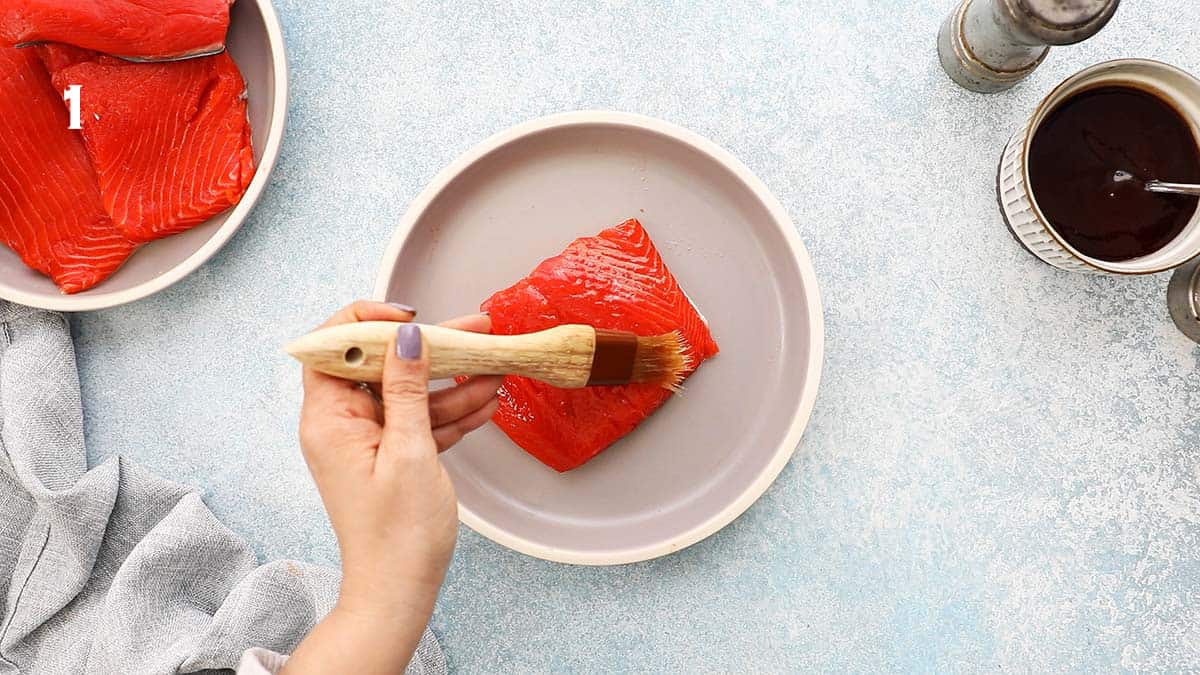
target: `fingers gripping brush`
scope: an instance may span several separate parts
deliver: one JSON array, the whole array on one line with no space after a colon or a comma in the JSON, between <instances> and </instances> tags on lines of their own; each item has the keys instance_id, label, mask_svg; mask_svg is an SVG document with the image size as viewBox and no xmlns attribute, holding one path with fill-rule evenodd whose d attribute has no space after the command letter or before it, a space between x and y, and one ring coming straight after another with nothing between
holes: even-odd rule
<instances>
[{"instance_id":1,"label":"fingers gripping brush","mask_svg":"<svg viewBox=\"0 0 1200 675\"><path fill-rule=\"evenodd\" d=\"M432 380L463 375L517 375L535 379L560 388L637 383L651 383L676 392L690 364L687 343L679 332L647 337L583 325L564 325L534 333L518 335L489 335L421 324L421 333L430 361ZM379 382L382 377L385 351L398 326L396 322L357 322L318 330L288 344L284 350L305 365L325 374L356 381Z\"/></svg>"}]
</instances>

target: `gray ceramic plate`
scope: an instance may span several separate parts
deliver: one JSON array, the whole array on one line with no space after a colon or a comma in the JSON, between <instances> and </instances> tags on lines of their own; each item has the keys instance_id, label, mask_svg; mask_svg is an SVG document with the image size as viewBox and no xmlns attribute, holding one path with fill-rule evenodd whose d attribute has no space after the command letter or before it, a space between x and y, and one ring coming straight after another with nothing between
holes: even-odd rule
<instances>
[{"instance_id":1,"label":"gray ceramic plate","mask_svg":"<svg viewBox=\"0 0 1200 675\"><path fill-rule=\"evenodd\" d=\"M208 260L229 240L249 214L265 187L278 155L284 130L287 102L287 74L282 32L270 0L238 0L231 9L231 22L226 46L242 72L247 86L248 114L252 128L252 143L258 169L242 200L233 208L186 232L142 246L111 278L87 291L72 295L63 295L52 281L22 264L18 256L6 247L0 246L0 297L30 306L66 311L92 310L115 306L148 296L180 280Z\"/></svg>"},{"instance_id":2,"label":"gray ceramic plate","mask_svg":"<svg viewBox=\"0 0 1200 675\"><path fill-rule=\"evenodd\" d=\"M818 289L811 263L786 213L764 185L727 152L691 132L648 117L606 112L580 112L535 120L494 136L454 162L414 201L386 253L375 291L376 297L416 304L423 320L436 321L476 311L481 300L509 285L572 241L634 216L643 222L675 276L709 322L722 351L688 379L685 389L629 435L580 468L562 475L538 463L491 424L470 436L443 457L459 495L461 520L478 532L510 548L545 559L581 564L616 564L644 560L679 550L717 531L747 509L771 483L795 450L815 399L822 359L823 333Z\"/></svg>"}]
</instances>

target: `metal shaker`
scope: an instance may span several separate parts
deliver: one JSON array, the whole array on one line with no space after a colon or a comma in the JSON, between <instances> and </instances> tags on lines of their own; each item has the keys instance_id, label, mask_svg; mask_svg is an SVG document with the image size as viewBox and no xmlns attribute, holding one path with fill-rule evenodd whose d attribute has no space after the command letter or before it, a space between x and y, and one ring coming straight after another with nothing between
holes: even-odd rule
<instances>
[{"instance_id":1,"label":"metal shaker","mask_svg":"<svg viewBox=\"0 0 1200 675\"><path fill-rule=\"evenodd\" d=\"M1167 298L1169 311L1178 328L1193 341L1200 343L1200 259L1196 259L1175 271L1168 285Z\"/></svg>"},{"instance_id":2,"label":"metal shaker","mask_svg":"<svg viewBox=\"0 0 1200 675\"><path fill-rule=\"evenodd\" d=\"M1045 58L1051 45L1065 45L1080 42L1097 33L1112 17L1121 0L964 0L942 25L938 40L939 57L946 73L961 86L977 92L992 93L1008 89L1030 74Z\"/></svg>"}]
</instances>

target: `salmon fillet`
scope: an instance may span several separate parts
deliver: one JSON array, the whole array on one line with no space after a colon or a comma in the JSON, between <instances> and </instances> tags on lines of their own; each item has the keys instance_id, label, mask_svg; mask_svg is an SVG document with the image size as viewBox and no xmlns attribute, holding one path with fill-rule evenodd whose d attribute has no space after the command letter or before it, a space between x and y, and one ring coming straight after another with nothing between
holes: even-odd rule
<instances>
[{"instance_id":1,"label":"salmon fillet","mask_svg":"<svg viewBox=\"0 0 1200 675\"><path fill-rule=\"evenodd\" d=\"M103 207L98 182L78 132L68 130L69 118L60 93L56 90L34 50L0 47L0 119L5 120L0 139L0 240L16 252L27 266L49 276L66 294L86 290L112 275L133 251L136 245L118 231Z\"/></svg>"},{"instance_id":2,"label":"salmon fillet","mask_svg":"<svg viewBox=\"0 0 1200 675\"><path fill-rule=\"evenodd\" d=\"M99 179L104 205L119 230L135 242L144 242L185 231L238 203L255 172L245 97L245 84L235 63L227 53L170 63L136 64L63 45L46 45L38 48L57 88L81 85L81 119L85 144Z\"/></svg>"},{"instance_id":3,"label":"salmon fillet","mask_svg":"<svg viewBox=\"0 0 1200 675\"><path fill-rule=\"evenodd\" d=\"M679 330L689 344L690 374L701 362L719 352L708 327L677 284L642 225L632 218L593 237L576 239L559 255L543 261L529 275L511 287L494 294L481 305L490 314L493 334L514 334L532 332L567 323L581 323L648 336ZM499 392L500 406L492 420L520 447L548 466L562 472L580 466L633 429L663 403L672 393L651 383L563 390L529 378L506 376Z\"/></svg>"},{"instance_id":4,"label":"salmon fillet","mask_svg":"<svg viewBox=\"0 0 1200 675\"><path fill-rule=\"evenodd\" d=\"M150 59L180 58L193 55L212 53L223 49L229 22L229 0L5 0L0 5L0 41L7 45L42 42L59 42L124 57Z\"/></svg>"}]
</instances>

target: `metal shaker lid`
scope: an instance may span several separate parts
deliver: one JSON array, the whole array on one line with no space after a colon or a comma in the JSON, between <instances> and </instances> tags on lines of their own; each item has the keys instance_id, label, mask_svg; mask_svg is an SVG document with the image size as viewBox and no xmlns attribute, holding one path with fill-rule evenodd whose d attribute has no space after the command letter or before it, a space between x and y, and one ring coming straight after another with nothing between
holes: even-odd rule
<instances>
[{"instance_id":1,"label":"metal shaker lid","mask_svg":"<svg viewBox=\"0 0 1200 675\"><path fill-rule=\"evenodd\" d=\"M1109 21L1115 12L1120 0L999 0L999 3L1011 18L1014 31L1029 40L1031 44L1065 45L1079 42L1095 34Z\"/></svg>"}]
</instances>

